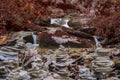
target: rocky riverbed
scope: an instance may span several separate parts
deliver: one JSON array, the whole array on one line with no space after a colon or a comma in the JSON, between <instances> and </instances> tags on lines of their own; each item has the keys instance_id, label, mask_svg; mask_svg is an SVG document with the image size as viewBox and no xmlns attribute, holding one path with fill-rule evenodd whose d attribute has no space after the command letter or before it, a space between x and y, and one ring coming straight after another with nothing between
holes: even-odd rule
<instances>
[{"instance_id":1,"label":"rocky riverbed","mask_svg":"<svg viewBox=\"0 0 120 80\"><path fill-rule=\"evenodd\" d=\"M44 50L40 49L39 44L34 43L36 42L36 41L39 42L39 40L37 41L37 37L35 42L34 38L33 40L33 32L19 32L15 34L11 33L12 35L11 39L7 42L9 42L9 44L5 44L0 47L0 77L1 79L14 80L119 80L120 76L120 60L119 58L120 54L120 50L117 48L104 48L97 46L99 47L89 48L76 48L64 47L61 43L59 47L60 48L47 49L43 51ZM14 45L13 43L14 41Z\"/></svg>"},{"instance_id":2,"label":"rocky riverbed","mask_svg":"<svg viewBox=\"0 0 120 80\"><path fill-rule=\"evenodd\" d=\"M120 0L102 0L104 1L96 0L1 0L0 11L0 80L120 80L120 34Z\"/></svg>"},{"instance_id":3,"label":"rocky riverbed","mask_svg":"<svg viewBox=\"0 0 120 80\"><path fill-rule=\"evenodd\" d=\"M82 18L83 14L76 17L68 18L57 18L49 20L46 19L39 22L39 25L44 25L44 27L36 26L32 27L32 31L25 31L13 32L13 31L3 34L1 34L0 39L0 79L6 80L119 80L120 78L120 51L119 44L111 45L107 45L107 47L101 47L104 45L100 44L105 40L100 37L95 35L94 31L95 29L94 27L90 27L86 25L90 18Z\"/></svg>"}]
</instances>

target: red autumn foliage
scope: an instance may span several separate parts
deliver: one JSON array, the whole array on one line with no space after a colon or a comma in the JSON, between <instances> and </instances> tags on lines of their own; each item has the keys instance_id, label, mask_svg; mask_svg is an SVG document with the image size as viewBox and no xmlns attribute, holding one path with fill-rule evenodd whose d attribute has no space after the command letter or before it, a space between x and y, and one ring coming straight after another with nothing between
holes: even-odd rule
<instances>
[{"instance_id":1,"label":"red autumn foliage","mask_svg":"<svg viewBox=\"0 0 120 80\"><path fill-rule=\"evenodd\" d=\"M97 0L41 0L40 2L45 6L51 6L63 9L63 10L70 9L78 10L82 13L91 14L96 15L100 15L98 16L103 15L108 16L112 14L112 13L120 10L120 4L119 6L120 2L119 0L101 0L103 1Z\"/></svg>"},{"instance_id":2,"label":"red autumn foliage","mask_svg":"<svg viewBox=\"0 0 120 80\"><path fill-rule=\"evenodd\" d=\"M20 29L23 29L25 27L29 27L33 22L34 24L34 21L35 19L44 15L50 14L49 13L45 8L41 7L40 3L38 3L33 0L0 0L1 5L0 6L0 25L1 27L5 27L5 25L8 30L12 28L10 27L17 26L15 27L19 26ZM19 30L18 27L17 29ZM20 28L21 27L23 28Z\"/></svg>"},{"instance_id":3,"label":"red autumn foliage","mask_svg":"<svg viewBox=\"0 0 120 80\"><path fill-rule=\"evenodd\" d=\"M96 30L97 35L107 37L105 38L111 39L116 38L116 40L120 40L120 13L118 13L114 14L114 15L107 18L104 18L102 19L98 22L96 27L97 31Z\"/></svg>"},{"instance_id":4,"label":"red autumn foliage","mask_svg":"<svg viewBox=\"0 0 120 80\"><path fill-rule=\"evenodd\" d=\"M115 12L119 12L120 10L120 0L101 0L103 1L97 0L0 0L0 24L1 28L5 28L3 27L7 26L7 28L10 28L14 26L18 26L22 27L19 29L23 29L30 26L34 23L37 18L50 17L51 17L52 12L49 7L53 8L57 8L61 9L65 12L69 9L81 11L79 12L84 13L93 16L109 16L113 14ZM8 23L11 23L11 25L6 24Z\"/></svg>"}]
</instances>

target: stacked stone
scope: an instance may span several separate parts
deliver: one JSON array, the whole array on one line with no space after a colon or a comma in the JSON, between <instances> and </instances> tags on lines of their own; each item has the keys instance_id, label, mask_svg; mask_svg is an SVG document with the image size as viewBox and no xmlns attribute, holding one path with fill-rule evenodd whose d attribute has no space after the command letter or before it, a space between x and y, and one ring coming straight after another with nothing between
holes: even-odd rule
<instances>
[{"instance_id":1,"label":"stacked stone","mask_svg":"<svg viewBox=\"0 0 120 80\"><path fill-rule=\"evenodd\" d=\"M99 79L106 79L109 74L113 69L112 70L113 61L111 60L110 59L108 55L109 54L107 49L104 49L100 48L102 49L97 49L97 53L96 54L98 55L95 56L95 60L92 61L92 67L96 78Z\"/></svg>"}]
</instances>

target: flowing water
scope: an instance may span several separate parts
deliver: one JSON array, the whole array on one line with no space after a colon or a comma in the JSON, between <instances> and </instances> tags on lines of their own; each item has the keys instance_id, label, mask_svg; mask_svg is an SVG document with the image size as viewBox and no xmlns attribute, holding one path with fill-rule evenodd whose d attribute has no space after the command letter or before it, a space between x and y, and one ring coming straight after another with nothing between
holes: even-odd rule
<instances>
[{"instance_id":1,"label":"flowing water","mask_svg":"<svg viewBox=\"0 0 120 80\"><path fill-rule=\"evenodd\" d=\"M56 24L69 28L68 21L69 23L69 19L66 19L58 18L56 19L51 19L51 24Z\"/></svg>"},{"instance_id":2,"label":"flowing water","mask_svg":"<svg viewBox=\"0 0 120 80\"><path fill-rule=\"evenodd\" d=\"M33 44L37 44L37 35L33 34L32 33L33 40Z\"/></svg>"},{"instance_id":3,"label":"flowing water","mask_svg":"<svg viewBox=\"0 0 120 80\"><path fill-rule=\"evenodd\" d=\"M94 39L97 47L101 47L101 45L97 38L97 36L94 36Z\"/></svg>"}]
</instances>

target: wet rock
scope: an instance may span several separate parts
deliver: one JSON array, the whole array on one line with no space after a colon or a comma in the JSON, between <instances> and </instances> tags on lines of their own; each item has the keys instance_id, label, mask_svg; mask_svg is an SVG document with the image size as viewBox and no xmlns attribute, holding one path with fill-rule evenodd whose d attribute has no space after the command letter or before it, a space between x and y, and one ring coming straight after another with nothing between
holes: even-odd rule
<instances>
[{"instance_id":1,"label":"wet rock","mask_svg":"<svg viewBox=\"0 0 120 80\"><path fill-rule=\"evenodd\" d=\"M113 70L112 67L114 63L111 59L110 61L110 59L107 55L103 55L104 54L108 54L108 50L100 50L102 51L98 51L97 56L96 55L95 60L92 61L92 64L93 70L96 76L96 78L102 79L107 78L107 75ZM98 52L102 52L102 56L101 54L100 56L101 53Z\"/></svg>"},{"instance_id":2,"label":"wet rock","mask_svg":"<svg viewBox=\"0 0 120 80\"><path fill-rule=\"evenodd\" d=\"M75 30L67 28L63 27L65 28L61 28L68 33L68 34L73 35L77 37L88 39L93 41L94 40L93 36L87 33L77 30Z\"/></svg>"},{"instance_id":3,"label":"wet rock","mask_svg":"<svg viewBox=\"0 0 120 80\"><path fill-rule=\"evenodd\" d=\"M26 43L38 44L37 43L37 34L36 34L33 32L26 33L28 32L25 33L24 31L23 33L21 33L20 37L17 41L17 45L22 46Z\"/></svg>"},{"instance_id":4,"label":"wet rock","mask_svg":"<svg viewBox=\"0 0 120 80\"><path fill-rule=\"evenodd\" d=\"M47 77L48 74L47 71L45 71L41 69L39 68L40 67L36 68L29 70L29 74L30 74L32 78L38 78L45 79L43 78Z\"/></svg>"},{"instance_id":5,"label":"wet rock","mask_svg":"<svg viewBox=\"0 0 120 80\"><path fill-rule=\"evenodd\" d=\"M37 47L37 45L33 45L34 44L28 43L25 45L25 49L24 50L19 51L19 55L18 56L19 57L19 64L20 66L24 66L25 68L28 68L28 69L32 67L32 64L31 63L37 60L39 60L39 58L41 58L41 56L38 54L38 51L36 47ZM42 60L40 59L40 60Z\"/></svg>"},{"instance_id":6,"label":"wet rock","mask_svg":"<svg viewBox=\"0 0 120 80\"><path fill-rule=\"evenodd\" d=\"M56 61L52 63L54 64L52 65L54 65L56 69L54 70L53 71L63 76L67 76L68 74L67 64L65 63L66 59L65 61L61 60L63 59L68 56L63 54L62 56L62 54L58 54L56 57ZM58 71L57 69L58 67ZM63 57L60 57L61 56Z\"/></svg>"},{"instance_id":7,"label":"wet rock","mask_svg":"<svg viewBox=\"0 0 120 80\"><path fill-rule=\"evenodd\" d=\"M91 45L87 45L87 42L82 41L80 42L76 42L68 41L69 42L62 44L67 47L72 47L81 48L79 47L83 48L87 48L93 45L89 44Z\"/></svg>"},{"instance_id":8,"label":"wet rock","mask_svg":"<svg viewBox=\"0 0 120 80\"><path fill-rule=\"evenodd\" d=\"M20 38L19 40L18 38L16 45L19 46L23 46L24 48L25 42L23 39L24 38Z\"/></svg>"},{"instance_id":9,"label":"wet rock","mask_svg":"<svg viewBox=\"0 0 120 80\"><path fill-rule=\"evenodd\" d=\"M37 55L36 58L35 57L32 63L31 64L32 66L33 67L28 70L30 75L33 77L31 78L38 78L38 77L42 79L42 78L47 76L47 70L46 72L43 68L43 63L41 59L41 56ZM41 75L41 73L42 73L42 74Z\"/></svg>"},{"instance_id":10,"label":"wet rock","mask_svg":"<svg viewBox=\"0 0 120 80\"><path fill-rule=\"evenodd\" d=\"M17 52L10 52L0 51L1 60L6 61L10 62L9 61L17 62L18 60L17 54L18 56Z\"/></svg>"},{"instance_id":11,"label":"wet rock","mask_svg":"<svg viewBox=\"0 0 120 80\"><path fill-rule=\"evenodd\" d=\"M47 43L46 37L49 41L50 39L49 43L53 46L53 44L51 44L51 39L52 39L58 47L60 44L60 47L58 49L54 50L49 50L43 54L39 53L37 47L40 45L30 43L26 43L26 45L23 39L21 39L25 36L28 36L28 33L27 35L23 33L17 38L15 37L17 44L18 45L12 46L4 46L1 48L0 49L0 77L9 77L6 79L11 80L36 80L50 80L48 79L57 80L70 80L68 79L74 80L72 79L81 80L96 80L96 78L102 80L116 79L120 80L116 77L119 77L120 63L119 59L120 53L120 51L117 49L113 48L109 49L98 47L97 49L91 48L76 49L75 50L71 48L66 48L65 46L70 45L71 47L70 41L73 42L77 43L76 46L80 41L81 43L81 44L85 42L86 39L79 38L69 34L65 32L60 28L58 29L57 29L53 32L43 32L39 33L39 37L42 39L47 35L41 43L41 44L46 44L47 47L49 45L45 43L44 43L45 39ZM89 45L89 43L85 43L87 44L82 44L85 45ZM20 46L22 47L24 48L20 48Z\"/></svg>"},{"instance_id":12,"label":"wet rock","mask_svg":"<svg viewBox=\"0 0 120 80\"><path fill-rule=\"evenodd\" d=\"M7 78L9 80L30 80L31 77L29 75L27 71L21 70L21 68L18 68L18 69L11 71Z\"/></svg>"},{"instance_id":13,"label":"wet rock","mask_svg":"<svg viewBox=\"0 0 120 80\"><path fill-rule=\"evenodd\" d=\"M81 28L88 23L89 19L90 18L83 18L80 16L75 16L77 17L73 17L68 23L68 25L74 29L80 29Z\"/></svg>"},{"instance_id":14,"label":"wet rock","mask_svg":"<svg viewBox=\"0 0 120 80\"><path fill-rule=\"evenodd\" d=\"M86 26L84 27L80 29L81 28L77 29L75 29L81 31L82 32L89 33L87 34L94 35L95 34L95 30L97 29L90 27Z\"/></svg>"},{"instance_id":15,"label":"wet rock","mask_svg":"<svg viewBox=\"0 0 120 80\"><path fill-rule=\"evenodd\" d=\"M19 75L20 79L25 80L30 80L30 76L29 76L27 71L20 71Z\"/></svg>"},{"instance_id":16,"label":"wet rock","mask_svg":"<svg viewBox=\"0 0 120 80\"><path fill-rule=\"evenodd\" d=\"M32 43L33 44L34 43L33 36L32 35L29 35L24 37L23 38L24 41L25 39L25 43Z\"/></svg>"},{"instance_id":17,"label":"wet rock","mask_svg":"<svg viewBox=\"0 0 120 80\"><path fill-rule=\"evenodd\" d=\"M2 47L1 50L4 51L13 52L17 52L21 50L22 49L17 49L19 48L12 46L14 47L6 46L4 47Z\"/></svg>"},{"instance_id":18,"label":"wet rock","mask_svg":"<svg viewBox=\"0 0 120 80\"><path fill-rule=\"evenodd\" d=\"M69 58L68 51L68 50L62 47L57 50L55 52L56 56L55 54L55 58L52 62L52 65L49 66L53 67L53 70L52 71L64 77L67 77L68 73L69 75L68 65L69 65L74 62L74 60Z\"/></svg>"},{"instance_id":19,"label":"wet rock","mask_svg":"<svg viewBox=\"0 0 120 80\"><path fill-rule=\"evenodd\" d=\"M58 45L52 38L50 34L46 32L41 32L43 33L39 33L38 36L39 40L39 44L40 46L49 47L58 47Z\"/></svg>"},{"instance_id":20,"label":"wet rock","mask_svg":"<svg viewBox=\"0 0 120 80\"><path fill-rule=\"evenodd\" d=\"M62 44L63 45L66 47L70 47L68 46L73 47L90 47L91 45L91 48L93 44L89 41L87 39L87 41L81 38L78 38L74 36L70 35L67 33L60 30L56 30L55 32L50 34L51 33L45 32L39 33L39 44L42 46L47 47L51 47L49 46L53 47L57 47ZM58 34L61 33L63 34ZM89 46L88 44L89 42Z\"/></svg>"},{"instance_id":21,"label":"wet rock","mask_svg":"<svg viewBox=\"0 0 120 80\"><path fill-rule=\"evenodd\" d=\"M1 66L0 69L0 78L6 78L6 77L8 73L8 71L5 66Z\"/></svg>"},{"instance_id":22,"label":"wet rock","mask_svg":"<svg viewBox=\"0 0 120 80\"><path fill-rule=\"evenodd\" d=\"M79 75L80 79L88 79L89 77L93 78L93 79L94 80L94 78L95 77L92 77L92 72L91 74L90 69L83 66L79 66L79 72L80 70Z\"/></svg>"},{"instance_id":23,"label":"wet rock","mask_svg":"<svg viewBox=\"0 0 120 80\"><path fill-rule=\"evenodd\" d=\"M37 44L37 35L35 33L31 33L31 35L26 35L28 36L23 37L24 42L27 43Z\"/></svg>"},{"instance_id":24,"label":"wet rock","mask_svg":"<svg viewBox=\"0 0 120 80\"><path fill-rule=\"evenodd\" d=\"M80 31L93 35L94 34L96 29L92 27L89 27L88 24L89 20L90 22L90 18L89 17L85 17L85 15L76 15L76 16L71 18L68 23L68 24L72 29Z\"/></svg>"},{"instance_id":25,"label":"wet rock","mask_svg":"<svg viewBox=\"0 0 120 80\"><path fill-rule=\"evenodd\" d=\"M42 18L38 18L35 20L35 24L36 23L41 26L50 26L50 19L44 17Z\"/></svg>"},{"instance_id":26,"label":"wet rock","mask_svg":"<svg viewBox=\"0 0 120 80\"><path fill-rule=\"evenodd\" d=\"M71 37L66 38L60 37L53 37L55 36L51 37L54 39L57 44L62 44L65 46L67 46L63 44L67 44L68 43L67 47L68 46L70 46L70 41L72 45L73 42L73 44L76 43L77 46L77 43L76 39L70 38ZM79 43L79 42L78 41L78 43ZM75 41L76 41L76 42L75 42Z\"/></svg>"},{"instance_id":27,"label":"wet rock","mask_svg":"<svg viewBox=\"0 0 120 80\"><path fill-rule=\"evenodd\" d=\"M10 35L9 38L8 43L5 45L10 46L24 46L26 42L27 43L33 43L33 45L35 41L37 44L37 33L33 32L26 32L22 31L20 32L12 32L8 35Z\"/></svg>"},{"instance_id":28,"label":"wet rock","mask_svg":"<svg viewBox=\"0 0 120 80\"><path fill-rule=\"evenodd\" d=\"M10 40L12 41L8 41L7 46L14 46L17 42L17 40Z\"/></svg>"},{"instance_id":29,"label":"wet rock","mask_svg":"<svg viewBox=\"0 0 120 80\"><path fill-rule=\"evenodd\" d=\"M98 55L103 56L109 56L110 54L108 53L112 50L108 48L109 49L101 48L97 48L96 51L98 54Z\"/></svg>"},{"instance_id":30,"label":"wet rock","mask_svg":"<svg viewBox=\"0 0 120 80\"><path fill-rule=\"evenodd\" d=\"M68 23L69 26L74 28L75 27L81 27L82 23L81 25L80 18L73 18L75 19L71 19Z\"/></svg>"}]
</instances>

